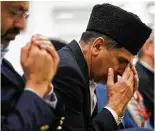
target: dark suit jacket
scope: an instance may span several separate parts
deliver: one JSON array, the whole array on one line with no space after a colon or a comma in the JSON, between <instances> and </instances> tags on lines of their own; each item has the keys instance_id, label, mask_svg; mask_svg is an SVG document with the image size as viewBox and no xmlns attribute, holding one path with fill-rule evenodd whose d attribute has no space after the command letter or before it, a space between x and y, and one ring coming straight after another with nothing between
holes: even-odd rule
<instances>
[{"instance_id":1,"label":"dark suit jacket","mask_svg":"<svg viewBox=\"0 0 155 131\"><path fill-rule=\"evenodd\" d=\"M66 131L86 131L84 130L91 131L112 131L118 128L112 115L107 109L103 109L100 113L93 118L91 117L90 104L90 95L89 84L88 67L81 50L77 42L74 40L68 45L63 48L59 51L58 52L60 57L60 61L57 73L53 82L57 96L62 99L66 106L64 126L63 129Z\"/></svg>"},{"instance_id":2,"label":"dark suit jacket","mask_svg":"<svg viewBox=\"0 0 155 131\"><path fill-rule=\"evenodd\" d=\"M149 70L145 67L138 61L136 64L136 69L138 73L139 77L139 90L142 95L144 99L144 103L147 109L151 114L150 120L151 122L151 124L154 128L154 73Z\"/></svg>"},{"instance_id":3,"label":"dark suit jacket","mask_svg":"<svg viewBox=\"0 0 155 131\"><path fill-rule=\"evenodd\" d=\"M2 131L37 131L41 129L41 128L48 127L45 125L47 125L51 128L50 126L53 124L55 118L54 111L39 97L35 94L29 91L24 91L24 86L25 88L24 82L21 76L19 76L10 63L5 59L3 59L1 67L1 127Z\"/></svg>"}]
</instances>

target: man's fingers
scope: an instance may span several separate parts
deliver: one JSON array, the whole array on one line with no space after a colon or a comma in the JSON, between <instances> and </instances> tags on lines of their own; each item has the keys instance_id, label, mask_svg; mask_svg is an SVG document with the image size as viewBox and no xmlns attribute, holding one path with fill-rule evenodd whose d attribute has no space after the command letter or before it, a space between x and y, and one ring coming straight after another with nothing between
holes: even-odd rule
<instances>
[{"instance_id":1,"label":"man's fingers","mask_svg":"<svg viewBox=\"0 0 155 131\"><path fill-rule=\"evenodd\" d=\"M32 43L36 46L41 50L46 50L46 53L47 51L52 58L53 63L53 67L56 71L57 67L57 66L59 62L59 57L56 51L55 50L54 46L52 44L47 37L43 36L39 34L35 34L37 35L33 35L31 39Z\"/></svg>"},{"instance_id":2,"label":"man's fingers","mask_svg":"<svg viewBox=\"0 0 155 131\"><path fill-rule=\"evenodd\" d=\"M109 68L108 71L107 86L112 86L114 83L114 73L112 68Z\"/></svg>"},{"instance_id":3,"label":"man's fingers","mask_svg":"<svg viewBox=\"0 0 155 131\"><path fill-rule=\"evenodd\" d=\"M39 48L48 49L46 48L51 47L55 49L52 43L48 40L36 40L32 42L34 43L32 44L36 44L34 45L41 47Z\"/></svg>"},{"instance_id":4,"label":"man's fingers","mask_svg":"<svg viewBox=\"0 0 155 131\"><path fill-rule=\"evenodd\" d=\"M137 73L136 69L132 63L130 66L130 67L133 74L133 79L134 83L133 81L133 87L134 89L133 90L134 92L138 89L139 83L138 73ZM131 82L131 79L130 80Z\"/></svg>"},{"instance_id":5,"label":"man's fingers","mask_svg":"<svg viewBox=\"0 0 155 131\"><path fill-rule=\"evenodd\" d=\"M130 84L131 86L132 84L132 83L134 80L134 75L132 71L131 71L129 76L128 81Z\"/></svg>"},{"instance_id":6,"label":"man's fingers","mask_svg":"<svg viewBox=\"0 0 155 131\"><path fill-rule=\"evenodd\" d=\"M38 46L42 49L45 49L53 58L54 63L57 65L59 61L59 57L54 47L50 41L48 40L40 40L42 41L37 41L37 44L33 43Z\"/></svg>"},{"instance_id":7,"label":"man's fingers","mask_svg":"<svg viewBox=\"0 0 155 131\"><path fill-rule=\"evenodd\" d=\"M28 58L30 49L31 49L31 43L30 42L24 46L21 50L21 62L27 61L25 60Z\"/></svg>"},{"instance_id":8,"label":"man's fingers","mask_svg":"<svg viewBox=\"0 0 155 131\"><path fill-rule=\"evenodd\" d=\"M46 40L36 40L32 42L34 43L32 44L36 44L35 45L40 47L40 45L49 45L53 46L50 41Z\"/></svg>"},{"instance_id":9,"label":"man's fingers","mask_svg":"<svg viewBox=\"0 0 155 131\"><path fill-rule=\"evenodd\" d=\"M130 64L128 64L122 76L123 79L126 80L128 79L131 71L130 66Z\"/></svg>"},{"instance_id":10,"label":"man's fingers","mask_svg":"<svg viewBox=\"0 0 155 131\"><path fill-rule=\"evenodd\" d=\"M50 53L50 55L54 56L53 55L53 51L56 49L50 44L51 45L47 44L41 44L38 46L42 49L46 49L45 50Z\"/></svg>"},{"instance_id":11,"label":"man's fingers","mask_svg":"<svg viewBox=\"0 0 155 131\"><path fill-rule=\"evenodd\" d=\"M131 83L131 84L133 88L133 92L134 90L134 79Z\"/></svg>"},{"instance_id":12,"label":"man's fingers","mask_svg":"<svg viewBox=\"0 0 155 131\"><path fill-rule=\"evenodd\" d=\"M131 70L133 71L134 75L137 75L137 73L136 69L132 63L131 65Z\"/></svg>"},{"instance_id":13,"label":"man's fingers","mask_svg":"<svg viewBox=\"0 0 155 131\"><path fill-rule=\"evenodd\" d=\"M134 75L134 92L138 89L139 85L139 80L138 75Z\"/></svg>"},{"instance_id":14,"label":"man's fingers","mask_svg":"<svg viewBox=\"0 0 155 131\"><path fill-rule=\"evenodd\" d=\"M53 60L55 67L55 71L56 69L60 59L55 49L53 47L53 50L51 52Z\"/></svg>"},{"instance_id":15,"label":"man's fingers","mask_svg":"<svg viewBox=\"0 0 155 131\"><path fill-rule=\"evenodd\" d=\"M38 47L32 44L31 48L29 52L29 55L28 59L29 57L28 62L34 61L32 60L35 59L35 57L39 57L37 56L40 50Z\"/></svg>"},{"instance_id":16,"label":"man's fingers","mask_svg":"<svg viewBox=\"0 0 155 131\"><path fill-rule=\"evenodd\" d=\"M48 38L39 34L36 34L32 36L31 41L34 42L38 40L38 41L45 40L50 40Z\"/></svg>"},{"instance_id":17,"label":"man's fingers","mask_svg":"<svg viewBox=\"0 0 155 131\"><path fill-rule=\"evenodd\" d=\"M45 49L49 54L50 52L51 57L52 55L53 61L54 63L57 68L57 64L59 63L59 57L55 49L52 45L53 44L48 45L50 44L41 44L40 47L41 49Z\"/></svg>"}]
</instances>

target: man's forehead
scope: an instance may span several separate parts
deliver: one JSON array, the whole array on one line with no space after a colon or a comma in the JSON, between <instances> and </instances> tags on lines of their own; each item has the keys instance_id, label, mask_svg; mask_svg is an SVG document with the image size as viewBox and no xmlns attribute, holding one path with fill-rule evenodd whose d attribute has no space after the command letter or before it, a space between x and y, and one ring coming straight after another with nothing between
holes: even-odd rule
<instances>
[{"instance_id":1,"label":"man's forehead","mask_svg":"<svg viewBox=\"0 0 155 131\"><path fill-rule=\"evenodd\" d=\"M13 8L17 8L19 10L24 11L28 11L29 7L29 2L27 1L3 1L2 3L6 6L4 7Z\"/></svg>"}]
</instances>

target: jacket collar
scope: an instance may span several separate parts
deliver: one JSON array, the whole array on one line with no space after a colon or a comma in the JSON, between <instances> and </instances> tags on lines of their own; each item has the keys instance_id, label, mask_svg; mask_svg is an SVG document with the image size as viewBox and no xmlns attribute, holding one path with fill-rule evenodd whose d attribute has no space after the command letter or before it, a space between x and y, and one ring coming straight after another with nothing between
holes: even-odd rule
<instances>
[{"instance_id":1,"label":"jacket collar","mask_svg":"<svg viewBox=\"0 0 155 131\"><path fill-rule=\"evenodd\" d=\"M81 49L78 43L74 40L68 45L67 45L71 50L76 58L77 64L78 64L83 75L86 81L90 80L89 79L88 67L86 61L84 57Z\"/></svg>"},{"instance_id":2,"label":"jacket collar","mask_svg":"<svg viewBox=\"0 0 155 131\"><path fill-rule=\"evenodd\" d=\"M86 90L87 90L87 94L86 101L89 103L85 103L89 108L84 109L87 115L88 116L84 118L87 120L90 119L91 115L91 111L90 98L90 93L89 82L89 78L88 67L86 61L84 57L81 49L78 43L74 40L72 42L67 45L70 49L74 55L78 65L80 69L84 79L85 79L86 85L87 85Z\"/></svg>"}]
</instances>

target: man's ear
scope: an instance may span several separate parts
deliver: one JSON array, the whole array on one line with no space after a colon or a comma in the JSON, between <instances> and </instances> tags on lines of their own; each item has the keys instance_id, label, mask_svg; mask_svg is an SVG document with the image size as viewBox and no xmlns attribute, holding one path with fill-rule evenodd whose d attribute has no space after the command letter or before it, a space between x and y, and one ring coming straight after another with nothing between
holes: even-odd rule
<instances>
[{"instance_id":1,"label":"man's ear","mask_svg":"<svg viewBox=\"0 0 155 131\"><path fill-rule=\"evenodd\" d=\"M101 37L96 38L93 42L92 47L91 45L91 50L93 55L98 55L99 53L102 49L105 42L103 38Z\"/></svg>"}]
</instances>

